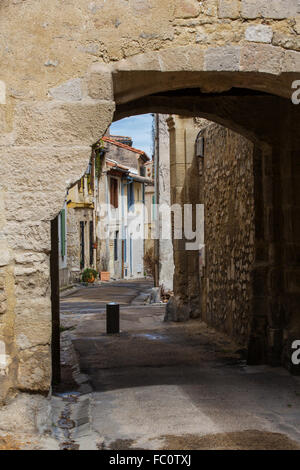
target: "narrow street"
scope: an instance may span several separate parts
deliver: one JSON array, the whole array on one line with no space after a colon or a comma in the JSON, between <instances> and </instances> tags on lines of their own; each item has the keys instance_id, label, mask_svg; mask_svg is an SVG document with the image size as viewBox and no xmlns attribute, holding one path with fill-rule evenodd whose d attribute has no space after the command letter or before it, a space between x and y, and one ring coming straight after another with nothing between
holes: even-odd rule
<instances>
[{"instance_id":1,"label":"narrow street","mask_svg":"<svg viewBox=\"0 0 300 470\"><path fill-rule=\"evenodd\" d=\"M300 431L297 425L300 417L300 379L292 376L282 368L273 368L266 366L248 367L237 346L226 337L196 320L185 323L163 323L165 304L144 304L152 283L145 281L112 282L98 287L84 287L61 299L62 337L63 386L56 390L53 397L54 421L57 426L56 436L60 443L60 448L91 449L275 449L300 449ZM119 302L121 306L121 331L119 335L107 336L105 332L105 304L111 301Z\"/></svg>"}]
</instances>

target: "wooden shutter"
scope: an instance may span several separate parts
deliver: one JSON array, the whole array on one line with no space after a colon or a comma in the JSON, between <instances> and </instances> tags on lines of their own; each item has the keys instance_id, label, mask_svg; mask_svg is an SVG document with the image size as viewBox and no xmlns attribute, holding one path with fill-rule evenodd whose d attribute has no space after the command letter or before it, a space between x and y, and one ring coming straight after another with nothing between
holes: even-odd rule
<instances>
[{"instance_id":1,"label":"wooden shutter","mask_svg":"<svg viewBox=\"0 0 300 470\"><path fill-rule=\"evenodd\" d=\"M114 178L111 178L110 181L110 202L113 207L117 208L118 206L118 180Z\"/></svg>"}]
</instances>

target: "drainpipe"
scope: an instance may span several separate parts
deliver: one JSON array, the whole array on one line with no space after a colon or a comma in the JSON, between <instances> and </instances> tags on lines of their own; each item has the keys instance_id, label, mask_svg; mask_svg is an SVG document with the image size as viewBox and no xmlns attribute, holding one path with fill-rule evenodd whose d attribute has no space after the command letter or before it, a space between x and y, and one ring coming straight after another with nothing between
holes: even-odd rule
<instances>
[{"instance_id":1,"label":"drainpipe","mask_svg":"<svg viewBox=\"0 0 300 470\"><path fill-rule=\"evenodd\" d=\"M159 114L155 114L155 141L154 164L154 178L155 200L156 205L155 218L155 227L156 237L154 241L154 255L155 259L154 282L154 287L159 287L159 256L160 248L158 235L160 232L160 224L158 207L159 201L159 162L160 158L159 131Z\"/></svg>"}]
</instances>

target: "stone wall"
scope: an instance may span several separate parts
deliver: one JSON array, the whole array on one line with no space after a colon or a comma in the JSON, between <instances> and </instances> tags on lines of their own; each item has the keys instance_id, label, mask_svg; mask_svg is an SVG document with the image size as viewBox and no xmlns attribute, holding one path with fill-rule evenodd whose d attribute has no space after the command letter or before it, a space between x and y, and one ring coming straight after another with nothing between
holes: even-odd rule
<instances>
[{"instance_id":1,"label":"stone wall","mask_svg":"<svg viewBox=\"0 0 300 470\"><path fill-rule=\"evenodd\" d=\"M184 242L174 240L175 276L175 297L171 301L167 310L167 319L172 320L183 320L199 317L209 324L225 332L236 339L242 346L247 346L249 340L252 317L252 292L251 275L254 258L254 186L253 163L253 144L243 137L221 126L202 119L191 119L175 116L169 119L171 147L171 183L173 203L186 204L204 204L204 240L205 248L200 253L196 251L187 251ZM196 155L196 138L204 139L204 156L200 157Z\"/></svg>"},{"instance_id":2,"label":"stone wall","mask_svg":"<svg viewBox=\"0 0 300 470\"><path fill-rule=\"evenodd\" d=\"M200 286L202 309L202 318L208 323L236 338L243 346L247 346L249 338L252 315L252 295L251 276L252 264L254 260L254 199L253 190L254 186L253 167L253 144L241 136L221 126L210 124L203 132L204 142L203 175L198 179L203 186L202 193L205 206L205 266L203 270L203 275L200 279Z\"/></svg>"}]
</instances>

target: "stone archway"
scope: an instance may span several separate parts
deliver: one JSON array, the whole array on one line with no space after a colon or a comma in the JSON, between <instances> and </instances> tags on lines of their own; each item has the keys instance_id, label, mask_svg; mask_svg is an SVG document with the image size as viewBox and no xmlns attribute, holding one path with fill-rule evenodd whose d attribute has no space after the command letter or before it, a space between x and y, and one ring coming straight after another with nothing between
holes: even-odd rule
<instances>
[{"instance_id":1,"label":"stone archway","mask_svg":"<svg viewBox=\"0 0 300 470\"><path fill-rule=\"evenodd\" d=\"M298 308L299 304L297 239L297 203L295 189L299 176L296 158L299 150L299 109L290 103L291 85L300 73L300 53L268 45L255 44L204 49L200 47L188 46L139 55L110 65L94 64L83 78L77 77L49 91L50 101L20 102L15 108L13 131L0 139L6 146L0 148L4 155L1 179L2 190L0 197L2 237L0 241L1 261L1 287L5 298L5 320L2 326L1 340L5 343L5 364L0 397L2 402L20 392L49 394L51 379L51 316L49 274L50 222L61 209L67 188L81 176L85 169L90 155L90 147L106 130L113 119L151 111L203 116L243 133L255 141L258 146L256 167L256 264L253 273L253 311L258 313L253 319L253 333L250 346L253 362L278 362L279 357L290 369L290 342L300 334Z\"/></svg>"},{"instance_id":2,"label":"stone archway","mask_svg":"<svg viewBox=\"0 0 300 470\"><path fill-rule=\"evenodd\" d=\"M297 153L299 149L299 135L300 109L291 103L292 83L297 77L299 66L299 53L283 51L272 46L255 44L239 47L212 48L205 50L188 47L148 54L120 62L113 68L113 76L116 105L115 119L146 112L172 113L187 116L200 116L219 123L247 137L255 143L255 259L252 276L253 300L252 332L249 341L249 354L248 359L250 364L268 363L275 365L283 364L295 373L299 373L298 367L291 363L291 344L300 334L298 309L300 292L296 286L298 275L298 248L299 232L297 228L297 190L298 172ZM179 70L175 73L176 65Z\"/></svg>"}]
</instances>

